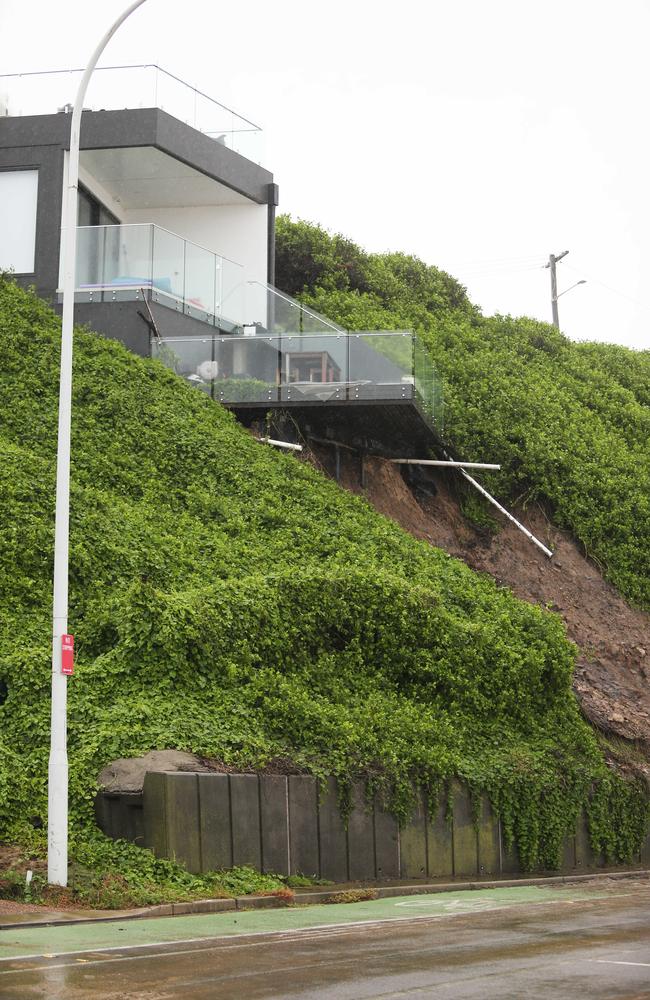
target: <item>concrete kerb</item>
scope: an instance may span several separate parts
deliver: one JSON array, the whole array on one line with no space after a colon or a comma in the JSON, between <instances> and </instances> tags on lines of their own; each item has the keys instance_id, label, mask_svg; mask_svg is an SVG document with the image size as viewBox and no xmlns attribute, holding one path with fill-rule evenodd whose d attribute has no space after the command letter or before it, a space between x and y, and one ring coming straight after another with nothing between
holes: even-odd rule
<instances>
[{"instance_id":1,"label":"concrete kerb","mask_svg":"<svg viewBox=\"0 0 650 1000\"><path fill-rule=\"evenodd\" d=\"M576 883L597 882L605 879L620 880L624 879L650 877L650 869L601 871L587 874L511 879L383 886L365 885L339 887L334 884L325 890L298 892L292 905L306 906L333 902L331 897L343 892L375 892L377 899L485 889L497 889L527 886L546 886ZM96 913L91 915L68 918L63 911L60 915L50 914L46 917L29 921L7 921L0 915L0 930L61 925L69 926L99 922L117 922L155 917L273 908L286 908L287 902L274 895L261 895L230 898L206 899L168 904L162 904L116 914Z\"/></svg>"}]
</instances>

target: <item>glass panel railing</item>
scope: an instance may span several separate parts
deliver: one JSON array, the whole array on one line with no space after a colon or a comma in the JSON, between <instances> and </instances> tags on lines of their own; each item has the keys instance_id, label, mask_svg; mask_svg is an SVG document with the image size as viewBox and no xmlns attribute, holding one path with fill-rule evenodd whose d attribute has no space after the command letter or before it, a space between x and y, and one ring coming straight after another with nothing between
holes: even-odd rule
<instances>
[{"instance_id":1,"label":"glass panel railing","mask_svg":"<svg viewBox=\"0 0 650 1000\"><path fill-rule=\"evenodd\" d=\"M419 338L414 336L413 341L413 369L416 394L416 401L421 409L431 422L441 431L443 427L443 401L442 384L437 374L431 358L427 350Z\"/></svg>"},{"instance_id":2,"label":"glass panel railing","mask_svg":"<svg viewBox=\"0 0 650 1000\"><path fill-rule=\"evenodd\" d=\"M247 288L244 275L245 271L242 265L236 263L224 257L217 256L216 266L217 303L216 308L219 327L227 332L241 332L245 321L245 305Z\"/></svg>"},{"instance_id":3,"label":"glass panel railing","mask_svg":"<svg viewBox=\"0 0 650 1000\"><path fill-rule=\"evenodd\" d=\"M215 265L215 254L206 249L185 240L184 256L184 275L183 286L184 312L194 318L214 325L216 310L216 283L217 273Z\"/></svg>"},{"instance_id":4,"label":"glass panel railing","mask_svg":"<svg viewBox=\"0 0 650 1000\"><path fill-rule=\"evenodd\" d=\"M80 227L78 244L77 296L89 301L141 298L142 293L219 331L204 337L166 338L153 351L183 377L221 402L333 402L349 400L412 400L426 418L442 430L443 408L442 389L426 347L412 333L403 331L348 332L306 306L265 284L244 281L242 266L163 229L152 225Z\"/></svg>"},{"instance_id":5,"label":"glass panel railing","mask_svg":"<svg viewBox=\"0 0 650 1000\"><path fill-rule=\"evenodd\" d=\"M342 327L318 313L314 310L269 285L250 280L247 284L246 307L246 325L254 325L276 335L327 335L345 333Z\"/></svg>"},{"instance_id":6,"label":"glass panel railing","mask_svg":"<svg viewBox=\"0 0 650 1000\"><path fill-rule=\"evenodd\" d=\"M185 275L185 241L179 236L154 225L153 230L152 265L152 285L154 292L154 299L179 310L183 310ZM131 227L120 227L124 229Z\"/></svg>"},{"instance_id":7,"label":"glass panel railing","mask_svg":"<svg viewBox=\"0 0 650 1000\"><path fill-rule=\"evenodd\" d=\"M88 301L141 298L143 288L149 292L153 300L227 332L242 333L244 323L246 283L242 266L160 227L147 224L78 227L76 298Z\"/></svg>"},{"instance_id":8,"label":"glass panel railing","mask_svg":"<svg viewBox=\"0 0 650 1000\"><path fill-rule=\"evenodd\" d=\"M258 163L263 159L262 131L259 126L157 65L145 64L125 66L99 67L92 73L84 103L84 109L97 111L142 108L158 108L205 134L215 141ZM71 111L83 70L56 71L0 75L0 116L26 116Z\"/></svg>"},{"instance_id":9,"label":"glass panel railing","mask_svg":"<svg viewBox=\"0 0 650 1000\"><path fill-rule=\"evenodd\" d=\"M349 335L349 398L360 399L409 399L413 397L414 387L412 349L412 334L407 332L356 332Z\"/></svg>"},{"instance_id":10,"label":"glass panel railing","mask_svg":"<svg viewBox=\"0 0 650 1000\"><path fill-rule=\"evenodd\" d=\"M152 225L136 225L126 227L116 226L99 226L79 227L77 235L77 254L76 285L79 297L112 299L133 298L135 292L152 287ZM110 295L102 294L110 289Z\"/></svg>"},{"instance_id":11,"label":"glass panel railing","mask_svg":"<svg viewBox=\"0 0 650 1000\"><path fill-rule=\"evenodd\" d=\"M265 337L253 338L225 336L211 336L204 338L167 338L152 343L152 354L193 386L221 402L273 402L279 399L279 382L281 366L281 351L277 338Z\"/></svg>"},{"instance_id":12,"label":"glass panel railing","mask_svg":"<svg viewBox=\"0 0 650 1000\"><path fill-rule=\"evenodd\" d=\"M333 335L303 334L280 337L281 361L281 399L288 401L315 400L326 401L343 400L347 398L349 363L348 351L349 337L345 332Z\"/></svg>"},{"instance_id":13,"label":"glass panel railing","mask_svg":"<svg viewBox=\"0 0 650 1000\"><path fill-rule=\"evenodd\" d=\"M203 337L167 338L153 344L153 354L193 385L222 403L331 403L358 400L411 400L429 420L442 429L442 389L429 356L422 344L411 333L401 332L273 336L257 327L249 327L245 336L216 335Z\"/></svg>"}]
</instances>

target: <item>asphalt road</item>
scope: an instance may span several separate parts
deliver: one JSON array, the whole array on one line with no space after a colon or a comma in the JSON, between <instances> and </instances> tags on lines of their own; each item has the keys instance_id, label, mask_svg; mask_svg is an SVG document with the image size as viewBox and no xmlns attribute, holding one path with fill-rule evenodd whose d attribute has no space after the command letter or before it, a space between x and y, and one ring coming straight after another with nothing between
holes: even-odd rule
<instances>
[{"instance_id":1,"label":"asphalt road","mask_svg":"<svg viewBox=\"0 0 650 1000\"><path fill-rule=\"evenodd\" d=\"M450 893L347 905L207 916L193 916L74 927L3 931L0 940L0 997L4 1000L22 1000L26 998L116 1000L129 997L139 1000L224 1000L266 998L293 1000L367 1000L493 998L518 1000L525 997L564 1000L571 998L638 1000L650 997L650 881L623 881L551 890L511 889Z\"/></svg>"}]
</instances>

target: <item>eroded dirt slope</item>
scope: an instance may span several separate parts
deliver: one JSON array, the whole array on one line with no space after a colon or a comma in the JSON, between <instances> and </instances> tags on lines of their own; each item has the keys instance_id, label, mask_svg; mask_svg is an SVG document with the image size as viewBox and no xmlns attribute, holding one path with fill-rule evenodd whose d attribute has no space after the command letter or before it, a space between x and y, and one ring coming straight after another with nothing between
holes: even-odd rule
<instances>
[{"instance_id":1,"label":"eroded dirt slope","mask_svg":"<svg viewBox=\"0 0 650 1000\"><path fill-rule=\"evenodd\" d=\"M650 614L630 607L584 554L569 534L554 527L538 507L512 512L555 553L550 560L515 527L495 512L503 528L494 536L475 529L461 513L452 472L430 473L410 483L401 468L377 457L365 460L365 487L361 486L359 457L351 452L340 453L340 485L365 496L378 511L392 518L406 530L464 560L474 569L488 573L523 599L549 607L563 616L569 636L579 648L574 688L586 716L599 728L627 739L643 741L650 748ZM333 475L333 457L331 448L313 448L313 460L323 469Z\"/></svg>"}]
</instances>

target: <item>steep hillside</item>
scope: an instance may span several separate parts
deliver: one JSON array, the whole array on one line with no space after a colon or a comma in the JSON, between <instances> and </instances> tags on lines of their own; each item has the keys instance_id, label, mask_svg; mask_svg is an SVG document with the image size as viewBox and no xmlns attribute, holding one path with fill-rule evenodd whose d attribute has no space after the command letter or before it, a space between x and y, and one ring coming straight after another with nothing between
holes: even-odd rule
<instances>
[{"instance_id":1,"label":"steep hillside","mask_svg":"<svg viewBox=\"0 0 650 1000\"><path fill-rule=\"evenodd\" d=\"M609 771L593 731L583 720L570 688L575 653L557 616L519 600L483 574L409 534L308 466L259 446L229 414L156 363L134 357L118 345L80 331L75 350L70 627L77 635L79 665L70 685L69 735L75 851L88 854L96 776L107 761L166 746L193 751L236 764L262 766L279 757L318 774L364 775L385 792L398 815L409 809L411 779L419 778L435 793L455 773L489 792L526 865L556 865L562 836L586 805L594 843L613 859L631 858L643 834L648 805L642 785ZM0 374L0 676L0 837L37 838L44 818L49 722L49 649L58 319L40 302L3 279L0 283L0 324L3 358Z\"/></svg>"},{"instance_id":2,"label":"steep hillside","mask_svg":"<svg viewBox=\"0 0 650 1000\"><path fill-rule=\"evenodd\" d=\"M624 597L642 608L650 609L650 354L607 345L573 343L551 326L533 320L483 316L468 300L462 287L447 274L403 254L368 255L345 238L327 235L321 228L284 218L279 222L277 250L278 284L350 329L417 329L429 347L444 382L446 405L445 435L467 460L500 461L503 471L485 476L486 487L523 504L539 499L555 525L570 530Z\"/></svg>"},{"instance_id":3,"label":"steep hillside","mask_svg":"<svg viewBox=\"0 0 650 1000\"><path fill-rule=\"evenodd\" d=\"M630 606L603 576L596 565L586 557L569 532L556 528L537 503L516 511L517 517L555 553L552 560L547 558L505 518L498 517L489 530L472 522L462 511L468 500L467 490L457 473L431 469L413 476L382 458L366 459L363 488L360 482L358 458L349 452L340 457L340 483L347 488L365 496L377 510L397 521L405 530L459 558L474 569L489 573L501 585L509 586L518 597L558 612L566 624L568 636L579 647L573 686L584 714L607 736L621 737L633 746L617 743L609 748L650 775L650 614ZM334 463L331 448L313 445L313 459L319 467L334 475Z\"/></svg>"}]
</instances>

